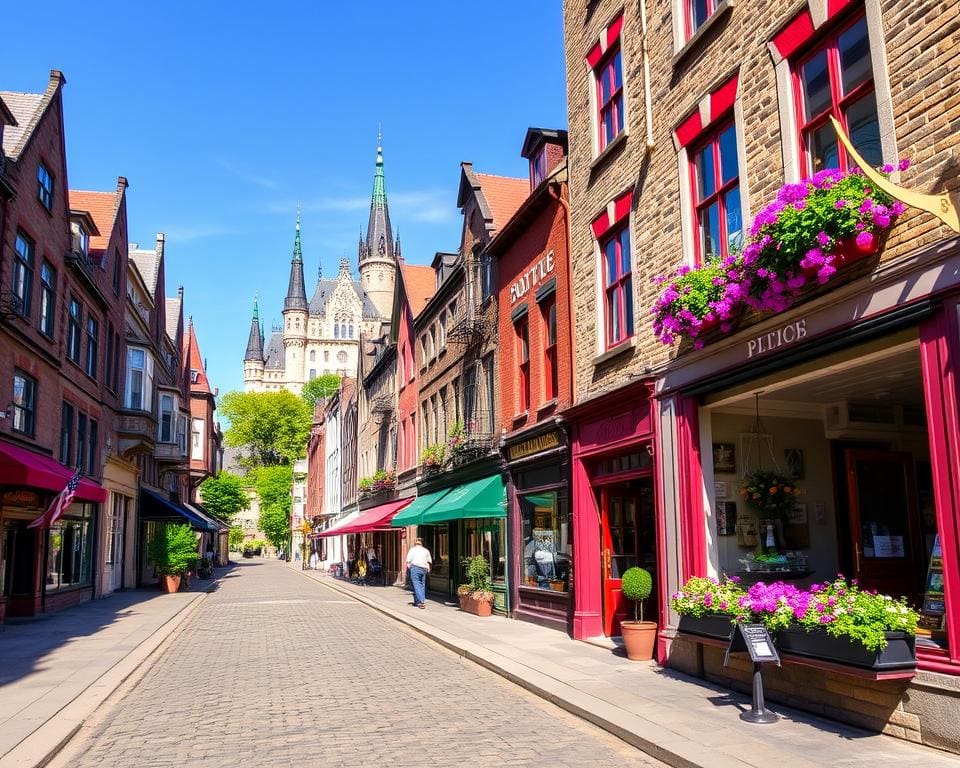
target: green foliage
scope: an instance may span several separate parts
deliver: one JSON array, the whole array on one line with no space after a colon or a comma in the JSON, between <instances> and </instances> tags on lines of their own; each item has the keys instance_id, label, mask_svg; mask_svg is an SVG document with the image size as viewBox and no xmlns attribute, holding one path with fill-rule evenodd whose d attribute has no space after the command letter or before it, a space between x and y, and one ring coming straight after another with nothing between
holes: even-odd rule
<instances>
[{"instance_id":1,"label":"green foliage","mask_svg":"<svg viewBox=\"0 0 960 768\"><path fill-rule=\"evenodd\" d=\"M467 583L463 585L459 588L471 594L482 593L491 593L492 589L491 574L490 564L484 556L480 555L464 558L461 561L465 568L466 572Z\"/></svg>"},{"instance_id":2,"label":"green foliage","mask_svg":"<svg viewBox=\"0 0 960 768\"><path fill-rule=\"evenodd\" d=\"M240 511L248 508L249 501L245 488L244 480L238 476L227 472L221 472L217 476L208 478L201 483L199 490L204 507L214 516L225 522L230 522L234 515Z\"/></svg>"},{"instance_id":3,"label":"green foliage","mask_svg":"<svg viewBox=\"0 0 960 768\"><path fill-rule=\"evenodd\" d=\"M290 526L290 512L292 505L292 498L291 494L293 477L291 466L263 466L251 472L251 478L260 501L259 529L265 533L271 543L278 548L284 546L288 538Z\"/></svg>"},{"instance_id":4,"label":"green foliage","mask_svg":"<svg viewBox=\"0 0 960 768\"><path fill-rule=\"evenodd\" d=\"M305 455L305 449L312 424L312 409L305 400L285 390L275 392L253 393L231 392L222 397L218 410L229 420L230 425L224 436L226 445L230 447L248 446L251 452L250 457L244 460L250 467L289 464Z\"/></svg>"},{"instance_id":5,"label":"green foliage","mask_svg":"<svg viewBox=\"0 0 960 768\"><path fill-rule=\"evenodd\" d=\"M242 547L244 539L244 533L243 528L236 526L230 528L229 535L229 547L231 550L238 551Z\"/></svg>"},{"instance_id":6,"label":"green foliage","mask_svg":"<svg viewBox=\"0 0 960 768\"><path fill-rule=\"evenodd\" d=\"M421 466L436 468L441 467L445 464L446 445L442 442L425 447L421 454L420 460Z\"/></svg>"},{"instance_id":7,"label":"green foliage","mask_svg":"<svg viewBox=\"0 0 960 768\"><path fill-rule=\"evenodd\" d=\"M148 553L158 575L182 575L188 571L194 566L198 559L196 535L189 525L165 525L160 528L148 546Z\"/></svg>"},{"instance_id":8,"label":"green foliage","mask_svg":"<svg viewBox=\"0 0 960 768\"><path fill-rule=\"evenodd\" d=\"M635 620L643 621L642 602L650 596L652 589L652 576L648 570L638 567L631 567L624 572L621 578L621 587L623 596L633 601L635 605Z\"/></svg>"},{"instance_id":9,"label":"green foliage","mask_svg":"<svg viewBox=\"0 0 960 768\"><path fill-rule=\"evenodd\" d=\"M749 506L760 513L761 517L785 520L787 515L796 505L796 497L802 493L792 481L783 474L774 470L756 469L743 478L739 491Z\"/></svg>"},{"instance_id":10,"label":"green foliage","mask_svg":"<svg viewBox=\"0 0 960 768\"><path fill-rule=\"evenodd\" d=\"M305 384L301 395L308 404L312 412L317 402L331 396L339 391L341 383L340 377L336 374L330 374L322 375L311 380Z\"/></svg>"}]
</instances>

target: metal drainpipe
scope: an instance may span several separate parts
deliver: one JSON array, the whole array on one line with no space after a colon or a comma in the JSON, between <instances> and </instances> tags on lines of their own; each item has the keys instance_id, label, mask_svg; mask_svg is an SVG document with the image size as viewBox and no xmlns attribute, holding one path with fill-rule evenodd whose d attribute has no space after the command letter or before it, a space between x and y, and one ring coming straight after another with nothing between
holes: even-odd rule
<instances>
[{"instance_id":1,"label":"metal drainpipe","mask_svg":"<svg viewBox=\"0 0 960 768\"><path fill-rule=\"evenodd\" d=\"M548 187L548 192L560 205L564 212L566 227L566 261L567 279L566 292L569 329L570 357L569 374L570 398L573 403L574 381L575 341L575 331L574 327L575 317L573 310L572 285L571 227L570 209L569 202L565 200L559 192L554 192L554 185L559 188L559 182L553 181Z\"/></svg>"},{"instance_id":2,"label":"metal drainpipe","mask_svg":"<svg viewBox=\"0 0 960 768\"><path fill-rule=\"evenodd\" d=\"M650 82L650 73L648 43L647 21L645 5L646 0L640 0L639 5L642 36L642 61L644 77L645 120L646 134L646 148L649 154L654 148L654 143L651 108L652 100Z\"/></svg>"}]
</instances>

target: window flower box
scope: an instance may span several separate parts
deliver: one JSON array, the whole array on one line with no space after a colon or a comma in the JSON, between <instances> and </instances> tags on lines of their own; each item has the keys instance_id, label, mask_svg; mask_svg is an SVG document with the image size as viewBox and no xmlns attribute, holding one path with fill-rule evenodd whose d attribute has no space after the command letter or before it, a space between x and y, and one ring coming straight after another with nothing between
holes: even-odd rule
<instances>
[{"instance_id":1,"label":"window flower box","mask_svg":"<svg viewBox=\"0 0 960 768\"><path fill-rule=\"evenodd\" d=\"M862 644L845 636L832 636L824 629L807 629L797 626L792 626L775 633L775 644L782 652L849 665L876 671L916 668L915 637L901 631L885 632L886 646L878 650L869 650Z\"/></svg>"},{"instance_id":2,"label":"window flower box","mask_svg":"<svg viewBox=\"0 0 960 768\"><path fill-rule=\"evenodd\" d=\"M715 615L708 614L698 617L681 614L677 629L681 633L725 641L729 640L734 626L729 615Z\"/></svg>"}]
</instances>

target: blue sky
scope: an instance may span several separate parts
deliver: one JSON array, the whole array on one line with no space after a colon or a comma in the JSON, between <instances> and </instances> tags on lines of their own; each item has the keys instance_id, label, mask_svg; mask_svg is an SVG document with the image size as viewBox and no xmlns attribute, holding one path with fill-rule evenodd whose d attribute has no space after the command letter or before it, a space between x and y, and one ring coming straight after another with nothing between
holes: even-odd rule
<instances>
[{"instance_id":1,"label":"blue sky","mask_svg":"<svg viewBox=\"0 0 960 768\"><path fill-rule=\"evenodd\" d=\"M167 235L167 293L184 284L186 312L193 316L211 380L222 392L242 387L242 361L255 291L260 295L261 318L278 323L288 277L297 200L303 200L303 248L309 293L321 261L325 276L334 274L343 255L355 266L359 231L366 223L374 169L377 127L382 122L388 202L407 262L428 264L434 252L458 247L459 213L455 205L460 161L470 160L478 171L515 176L527 175L519 152L527 126L566 127L561 2L549 2L285 2L263 3L98 1L81 7L58 0L46 3L16 3L6 11L0 89L41 92L53 67L66 73L65 110L69 184L74 189L114 190L118 174L129 178L128 205L131 239L148 247L159 230Z\"/></svg>"}]
</instances>

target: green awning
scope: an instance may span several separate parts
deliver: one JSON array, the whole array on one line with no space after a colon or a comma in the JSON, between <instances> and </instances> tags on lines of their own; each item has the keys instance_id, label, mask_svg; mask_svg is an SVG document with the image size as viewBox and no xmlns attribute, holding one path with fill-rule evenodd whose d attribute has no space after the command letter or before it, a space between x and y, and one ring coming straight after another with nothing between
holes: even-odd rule
<instances>
[{"instance_id":1,"label":"green awning","mask_svg":"<svg viewBox=\"0 0 960 768\"><path fill-rule=\"evenodd\" d=\"M506 518L506 494L502 477L498 475L471 482L454 488L439 501L423 514L422 524L432 524L452 520L486 518Z\"/></svg>"},{"instance_id":2,"label":"green awning","mask_svg":"<svg viewBox=\"0 0 960 768\"><path fill-rule=\"evenodd\" d=\"M400 511L392 518L391 525L394 527L402 527L421 524L423 514L441 499L449 493L451 489L443 489L443 490L417 497L410 505Z\"/></svg>"}]
</instances>

